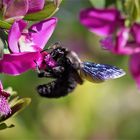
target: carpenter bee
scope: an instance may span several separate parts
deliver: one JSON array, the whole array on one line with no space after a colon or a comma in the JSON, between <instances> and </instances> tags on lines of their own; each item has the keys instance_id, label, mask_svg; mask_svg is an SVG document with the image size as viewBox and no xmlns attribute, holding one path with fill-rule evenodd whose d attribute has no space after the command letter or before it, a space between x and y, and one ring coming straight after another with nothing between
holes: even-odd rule
<instances>
[{"instance_id":1,"label":"carpenter bee","mask_svg":"<svg viewBox=\"0 0 140 140\"><path fill-rule=\"evenodd\" d=\"M57 98L68 95L70 93L76 88L77 84L83 85L84 79L86 79L95 83L99 83L109 79L115 79L125 75L125 72L121 69L117 68L117 67L105 64L98 64L91 62L82 62L76 53L67 49L68 48L64 48L58 43L53 44L48 50L46 55L45 56L44 61L45 69L41 69L38 65L37 68L38 77L50 77L55 79L51 82L46 84L40 85L37 88L37 90L40 95L41 96L51 98Z\"/></svg>"}]
</instances>

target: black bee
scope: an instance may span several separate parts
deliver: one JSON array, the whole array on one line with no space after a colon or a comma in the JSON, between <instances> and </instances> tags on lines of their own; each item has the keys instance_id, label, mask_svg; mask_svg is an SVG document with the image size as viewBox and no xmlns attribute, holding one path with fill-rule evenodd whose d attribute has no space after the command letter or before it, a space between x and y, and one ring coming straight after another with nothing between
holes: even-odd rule
<instances>
[{"instance_id":1,"label":"black bee","mask_svg":"<svg viewBox=\"0 0 140 140\"><path fill-rule=\"evenodd\" d=\"M51 82L46 84L40 85L37 88L37 90L40 95L41 96L51 98L56 98L64 96L71 92L76 88L77 84L83 85L83 79L86 79L92 82L98 83L110 79L115 79L125 75L125 72L121 69L117 68L117 67L104 64L98 64L91 62L83 62L79 59L78 55L74 52L62 47L59 43L55 43L48 51L47 56L46 54L47 60L43 63L45 63L45 69L43 69L43 70L38 67L37 66L38 77L50 77L55 79L55 80ZM51 63L52 59L55 64Z\"/></svg>"}]
</instances>

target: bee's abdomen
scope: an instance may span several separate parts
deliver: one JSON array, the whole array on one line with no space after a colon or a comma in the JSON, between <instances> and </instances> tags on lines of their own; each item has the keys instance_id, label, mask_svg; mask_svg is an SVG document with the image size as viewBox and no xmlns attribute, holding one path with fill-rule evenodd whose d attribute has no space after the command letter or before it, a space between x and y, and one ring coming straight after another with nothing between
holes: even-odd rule
<instances>
[{"instance_id":1,"label":"bee's abdomen","mask_svg":"<svg viewBox=\"0 0 140 140\"><path fill-rule=\"evenodd\" d=\"M77 83L74 79L74 78L69 75L68 77L68 75L62 78L60 78L47 84L39 85L37 88L37 90L40 95L41 96L51 98L56 98L60 97L65 96L69 93L73 91L77 85Z\"/></svg>"}]
</instances>

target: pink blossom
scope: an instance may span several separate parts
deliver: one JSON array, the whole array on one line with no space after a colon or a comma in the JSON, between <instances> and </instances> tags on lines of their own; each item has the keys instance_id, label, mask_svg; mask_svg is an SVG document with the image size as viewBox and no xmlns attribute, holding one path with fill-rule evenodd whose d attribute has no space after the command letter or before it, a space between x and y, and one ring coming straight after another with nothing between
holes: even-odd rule
<instances>
[{"instance_id":1,"label":"pink blossom","mask_svg":"<svg viewBox=\"0 0 140 140\"><path fill-rule=\"evenodd\" d=\"M104 48L110 51L115 54L128 55L130 55L130 70L139 87L140 87L140 65L139 61L140 57L140 24L136 23L134 23L130 26L126 26L125 23L126 19L122 16L118 10L114 9L101 9L89 8L82 11L81 11L80 15L80 19L81 23L85 26L92 32L98 35L103 37L103 38L100 42L103 48Z\"/></svg>"},{"instance_id":2,"label":"pink blossom","mask_svg":"<svg viewBox=\"0 0 140 140\"><path fill-rule=\"evenodd\" d=\"M139 48L140 43L140 39L139 35L140 31L140 25L136 23L133 24L130 28L125 26L125 20L121 15L119 11L115 9L100 9L91 8L81 11L80 15L80 19L81 23L85 26L92 32L97 34L98 35L103 37L103 40L101 40L101 46L102 44L104 48L108 49L112 52L116 54L120 54L129 55L131 54L140 52L140 46ZM132 40L129 39L131 36ZM109 40L107 39L110 38Z\"/></svg>"},{"instance_id":3,"label":"pink blossom","mask_svg":"<svg viewBox=\"0 0 140 140\"><path fill-rule=\"evenodd\" d=\"M8 40L9 48L11 52L11 53L28 52L33 52L38 51L43 49L51 36L55 28L57 23L57 19L55 18L49 18L51 19L44 20L35 24L34 24L28 28L27 27L28 23L22 20L16 21L13 24L9 32L8 36Z\"/></svg>"},{"instance_id":4,"label":"pink blossom","mask_svg":"<svg viewBox=\"0 0 140 140\"><path fill-rule=\"evenodd\" d=\"M11 18L15 18L15 19L24 17L27 13L30 13L39 11L43 9L45 2L45 0L3 0L3 3L2 3L4 7L4 18L7 19Z\"/></svg>"},{"instance_id":5,"label":"pink blossom","mask_svg":"<svg viewBox=\"0 0 140 140\"><path fill-rule=\"evenodd\" d=\"M11 113L11 109L8 103L8 98L10 95L10 94L3 90L3 87L1 81L0 83L0 116L4 115L5 116L6 116Z\"/></svg>"},{"instance_id":6,"label":"pink blossom","mask_svg":"<svg viewBox=\"0 0 140 140\"><path fill-rule=\"evenodd\" d=\"M22 20L16 21L14 23L9 31L8 40L9 47L11 54L4 54L4 56L2 60L0 60L0 72L1 72L12 75L18 75L30 69L35 69L36 67L36 63L40 66L44 60L44 58L47 54L44 52L40 53L43 49L51 36L55 28L57 21L57 19L55 18L51 18L49 19L48 19L32 25L32 26L27 29L27 23Z\"/></svg>"}]
</instances>

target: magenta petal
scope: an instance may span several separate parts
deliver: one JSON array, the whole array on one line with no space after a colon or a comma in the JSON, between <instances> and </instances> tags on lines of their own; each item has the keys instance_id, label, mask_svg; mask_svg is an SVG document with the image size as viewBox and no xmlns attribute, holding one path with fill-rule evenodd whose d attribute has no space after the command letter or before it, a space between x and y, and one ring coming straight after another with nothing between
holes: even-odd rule
<instances>
[{"instance_id":1,"label":"magenta petal","mask_svg":"<svg viewBox=\"0 0 140 140\"><path fill-rule=\"evenodd\" d=\"M37 61L41 56L40 52L31 52L29 53L10 54L4 54L4 56L2 60L0 60L0 72L3 73L11 75L19 75L24 72L25 72L30 69L35 69L36 65L34 61Z\"/></svg>"},{"instance_id":2,"label":"magenta petal","mask_svg":"<svg viewBox=\"0 0 140 140\"><path fill-rule=\"evenodd\" d=\"M7 5L6 6L11 3L13 3L14 0L2 0L3 5Z\"/></svg>"},{"instance_id":3,"label":"magenta petal","mask_svg":"<svg viewBox=\"0 0 140 140\"><path fill-rule=\"evenodd\" d=\"M83 25L87 27L90 31L95 33L99 35L107 35L111 34L115 31L116 27L119 23L121 19L120 20L120 15L119 11L118 11L114 9L102 9L88 8L90 9L86 9L82 11L81 10L80 16L80 20Z\"/></svg>"},{"instance_id":4,"label":"magenta petal","mask_svg":"<svg viewBox=\"0 0 140 140\"><path fill-rule=\"evenodd\" d=\"M35 32L30 32L31 37L34 43L35 44L41 48L39 49L43 49L45 46L47 42L51 36L56 26L57 20L56 18L52 18L45 20L35 24L30 27L29 30L33 31Z\"/></svg>"},{"instance_id":5,"label":"magenta petal","mask_svg":"<svg viewBox=\"0 0 140 140\"><path fill-rule=\"evenodd\" d=\"M140 53L136 53L138 54L134 54L130 57L130 61L129 68L130 66L130 71L138 86L140 89Z\"/></svg>"},{"instance_id":6,"label":"magenta petal","mask_svg":"<svg viewBox=\"0 0 140 140\"><path fill-rule=\"evenodd\" d=\"M129 28L122 27L122 29L121 27L117 34L115 46L113 51L119 54L131 54L131 50L128 48L126 48L126 46L129 36L129 32L130 32Z\"/></svg>"},{"instance_id":7,"label":"magenta petal","mask_svg":"<svg viewBox=\"0 0 140 140\"><path fill-rule=\"evenodd\" d=\"M140 24L136 24L136 22L132 27L132 28L131 32L135 40L139 45L140 43Z\"/></svg>"},{"instance_id":8,"label":"magenta petal","mask_svg":"<svg viewBox=\"0 0 140 140\"><path fill-rule=\"evenodd\" d=\"M4 16L7 20L7 18L19 17L23 16L27 13L28 9L28 0L8 0L10 1L6 0L4 2L6 9L4 15Z\"/></svg>"},{"instance_id":9,"label":"magenta petal","mask_svg":"<svg viewBox=\"0 0 140 140\"><path fill-rule=\"evenodd\" d=\"M6 98L6 99L11 95L9 93L3 90L3 86L1 80L0 82L0 96L2 96Z\"/></svg>"},{"instance_id":10,"label":"magenta petal","mask_svg":"<svg viewBox=\"0 0 140 140\"><path fill-rule=\"evenodd\" d=\"M10 0L4 0L2 1L0 2L7 5L8 4Z\"/></svg>"},{"instance_id":11,"label":"magenta petal","mask_svg":"<svg viewBox=\"0 0 140 140\"><path fill-rule=\"evenodd\" d=\"M112 51L112 49L114 49L113 37L112 36L108 36L100 40L101 47L106 50L108 50Z\"/></svg>"},{"instance_id":12,"label":"magenta petal","mask_svg":"<svg viewBox=\"0 0 140 140\"><path fill-rule=\"evenodd\" d=\"M44 6L45 2L45 0L28 0L29 4L28 14L29 13L36 12L42 10Z\"/></svg>"},{"instance_id":13,"label":"magenta petal","mask_svg":"<svg viewBox=\"0 0 140 140\"><path fill-rule=\"evenodd\" d=\"M140 48L138 43L134 41L129 41L129 36L131 32L129 28L125 27L121 27L118 33L117 34L116 40L116 44L113 51L118 54L131 55L131 54L140 52Z\"/></svg>"},{"instance_id":14,"label":"magenta petal","mask_svg":"<svg viewBox=\"0 0 140 140\"><path fill-rule=\"evenodd\" d=\"M27 25L27 23L22 20L21 20L14 22L14 23L11 28L9 32L8 39L9 48L12 53L18 53L19 51L19 46L18 42L20 37L21 37L22 32Z\"/></svg>"}]
</instances>

